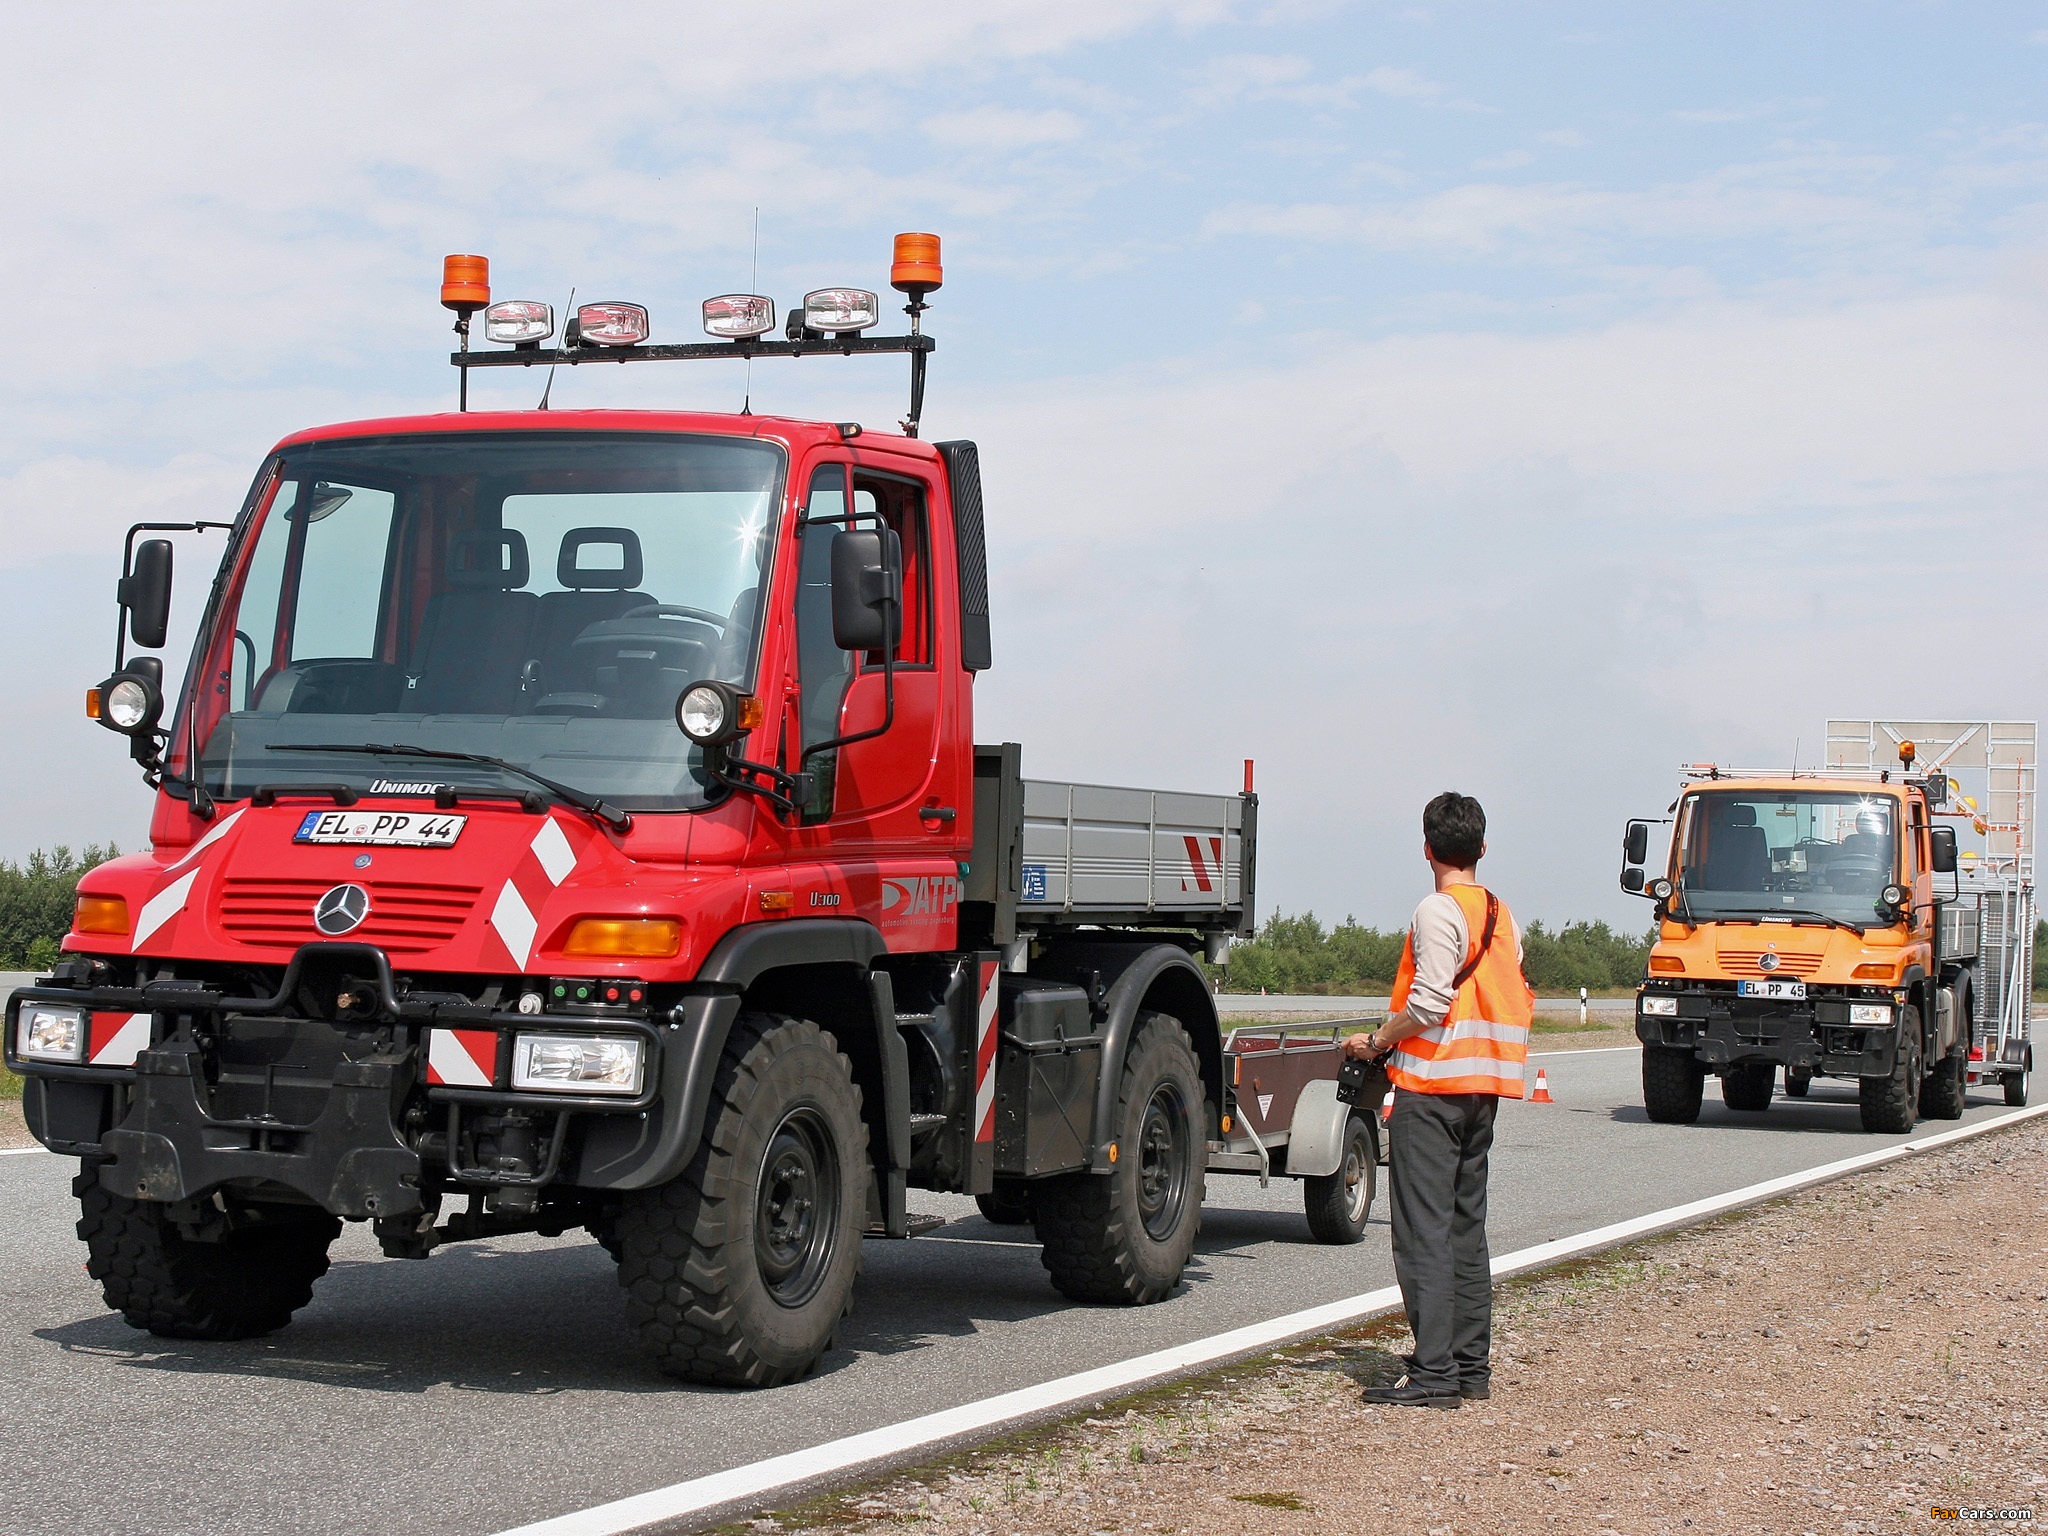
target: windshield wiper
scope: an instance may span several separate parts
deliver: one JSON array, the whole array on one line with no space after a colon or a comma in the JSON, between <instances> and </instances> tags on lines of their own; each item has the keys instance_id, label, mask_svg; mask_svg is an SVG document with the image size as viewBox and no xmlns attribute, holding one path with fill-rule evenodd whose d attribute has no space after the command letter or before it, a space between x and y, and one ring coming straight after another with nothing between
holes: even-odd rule
<instances>
[{"instance_id":1,"label":"windshield wiper","mask_svg":"<svg viewBox=\"0 0 2048 1536\"><path fill-rule=\"evenodd\" d=\"M1711 914L1710 918L1727 917L1779 917L1794 920L1805 919L1860 934L1866 933L1866 927L1832 917L1821 912L1804 909L1789 908L1785 909L1721 909Z\"/></svg>"},{"instance_id":2,"label":"windshield wiper","mask_svg":"<svg viewBox=\"0 0 2048 1536\"><path fill-rule=\"evenodd\" d=\"M582 811L618 833L624 834L633 826L631 815L595 797L496 756L402 744L286 744L266 744L265 751L327 752L377 756L400 756L428 760L469 762L493 767L538 785L562 803Z\"/></svg>"}]
</instances>

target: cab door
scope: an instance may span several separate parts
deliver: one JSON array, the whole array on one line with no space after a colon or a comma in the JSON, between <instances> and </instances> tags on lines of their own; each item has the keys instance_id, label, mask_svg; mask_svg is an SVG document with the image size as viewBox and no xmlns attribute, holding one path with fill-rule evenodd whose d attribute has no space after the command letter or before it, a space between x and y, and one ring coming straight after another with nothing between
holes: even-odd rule
<instances>
[{"instance_id":1,"label":"cab door","mask_svg":"<svg viewBox=\"0 0 2048 1536\"><path fill-rule=\"evenodd\" d=\"M829 826L835 847L911 852L936 841L928 828L950 829L951 817L924 814L941 808L931 793L941 727L941 693L935 657L931 487L916 477L831 462L814 471L800 548L796 604L800 748L813 785L801 818L806 826ZM894 532L901 562L903 622L892 654L841 652L831 634L830 542L840 528L878 526ZM844 743L815 753L810 748L835 741Z\"/></svg>"}]
</instances>

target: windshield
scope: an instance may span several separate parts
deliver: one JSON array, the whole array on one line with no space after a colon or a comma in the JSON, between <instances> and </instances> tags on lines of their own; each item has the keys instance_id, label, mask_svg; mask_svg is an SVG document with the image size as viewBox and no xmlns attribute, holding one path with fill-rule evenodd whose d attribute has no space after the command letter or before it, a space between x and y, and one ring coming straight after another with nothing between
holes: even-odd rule
<instances>
[{"instance_id":1,"label":"windshield","mask_svg":"<svg viewBox=\"0 0 2048 1536\"><path fill-rule=\"evenodd\" d=\"M217 798L241 798L260 785L341 784L367 794L383 785L525 788L496 766L285 749L321 745L395 744L497 757L629 810L677 809L704 803L709 783L672 713L685 685L711 677L750 687L784 461L780 448L750 440L644 434L533 432L344 439L293 447L280 456L274 492L244 542L248 549L193 675L211 683L188 702L176 745L199 741L199 778Z\"/></svg>"},{"instance_id":2,"label":"windshield","mask_svg":"<svg viewBox=\"0 0 2048 1536\"><path fill-rule=\"evenodd\" d=\"M1696 919L1735 914L1808 913L1861 925L1890 920L1878 900L1883 887L1896 878L1896 801L1889 796L1848 792L1760 791L1704 791L1686 797L1681 813L1678 877L1685 909Z\"/></svg>"}]
</instances>

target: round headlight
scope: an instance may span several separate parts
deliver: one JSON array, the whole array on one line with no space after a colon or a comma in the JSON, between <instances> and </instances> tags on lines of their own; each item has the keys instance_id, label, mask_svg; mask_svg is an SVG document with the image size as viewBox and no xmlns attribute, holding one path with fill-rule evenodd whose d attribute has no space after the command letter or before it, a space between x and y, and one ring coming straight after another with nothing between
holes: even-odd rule
<instances>
[{"instance_id":1,"label":"round headlight","mask_svg":"<svg viewBox=\"0 0 2048 1536\"><path fill-rule=\"evenodd\" d=\"M693 742L701 746L718 744L734 735L735 698L731 688L716 682L699 682L685 689L678 700L675 712L679 728Z\"/></svg>"},{"instance_id":2,"label":"round headlight","mask_svg":"<svg viewBox=\"0 0 2048 1536\"><path fill-rule=\"evenodd\" d=\"M1673 893L1674 889L1672 881L1667 878L1660 877L1647 883L1645 889L1649 895L1660 901L1668 899Z\"/></svg>"},{"instance_id":3,"label":"round headlight","mask_svg":"<svg viewBox=\"0 0 2048 1536\"><path fill-rule=\"evenodd\" d=\"M122 675L110 680L102 689L102 719L110 728L124 733L133 734L153 726L160 709L160 697L147 680L130 675Z\"/></svg>"},{"instance_id":4,"label":"round headlight","mask_svg":"<svg viewBox=\"0 0 2048 1536\"><path fill-rule=\"evenodd\" d=\"M1881 891L1881 900L1887 906L1896 908L1904 905L1908 894L1902 886L1895 884L1887 884Z\"/></svg>"}]
</instances>

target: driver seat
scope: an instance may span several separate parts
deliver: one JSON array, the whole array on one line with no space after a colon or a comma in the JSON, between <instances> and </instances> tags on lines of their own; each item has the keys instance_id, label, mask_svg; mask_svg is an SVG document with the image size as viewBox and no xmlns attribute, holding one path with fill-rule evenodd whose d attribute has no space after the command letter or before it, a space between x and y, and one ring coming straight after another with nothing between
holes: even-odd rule
<instances>
[{"instance_id":1,"label":"driver seat","mask_svg":"<svg viewBox=\"0 0 2048 1536\"><path fill-rule=\"evenodd\" d=\"M596 691L596 679L587 667L579 667L574 658L574 640L588 627L657 601L651 594L637 589L644 577L642 547L637 533L630 528L596 526L571 529L562 538L555 575L562 589L540 595L533 650L537 676L533 685L541 695ZM608 546L618 550L614 560L586 565L585 550L601 553Z\"/></svg>"}]
</instances>

